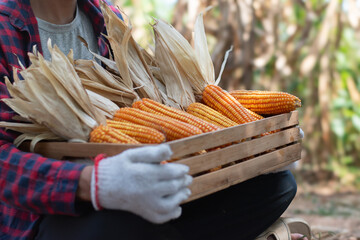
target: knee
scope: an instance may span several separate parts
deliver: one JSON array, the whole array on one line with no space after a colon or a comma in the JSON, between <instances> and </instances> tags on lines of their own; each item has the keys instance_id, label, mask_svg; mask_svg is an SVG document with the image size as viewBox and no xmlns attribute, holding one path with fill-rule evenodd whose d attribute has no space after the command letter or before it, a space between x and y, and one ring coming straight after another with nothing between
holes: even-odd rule
<instances>
[{"instance_id":1,"label":"knee","mask_svg":"<svg viewBox=\"0 0 360 240\"><path fill-rule=\"evenodd\" d=\"M297 184L295 179L292 173L288 170L279 173L279 181L280 191L284 197L289 201L292 201L294 198L297 192Z\"/></svg>"},{"instance_id":2,"label":"knee","mask_svg":"<svg viewBox=\"0 0 360 240\"><path fill-rule=\"evenodd\" d=\"M296 194L297 190L297 185L294 177L290 171L286 170L287 171L276 172L278 173L272 173L265 175L263 175L261 180L263 184L263 190L264 188L263 194L267 195L270 199L275 199L280 200L285 203L290 203L294 198Z\"/></svg>"}]
</instances>

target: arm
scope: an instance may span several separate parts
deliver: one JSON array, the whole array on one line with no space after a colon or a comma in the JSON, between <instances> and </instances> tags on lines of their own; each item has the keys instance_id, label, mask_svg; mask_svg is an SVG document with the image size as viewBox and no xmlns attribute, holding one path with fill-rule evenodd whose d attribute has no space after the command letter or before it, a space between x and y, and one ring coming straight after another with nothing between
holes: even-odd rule
<instances>
[{"instance_id":1,"label":"arm","mask_svg":"<svg viewBox=\"0 0 360 240\"><path fill-rule=\"evenodd\" d=\"M93 168L93 166L86 166L81 172L79 179L79 185L77 190L76 195L79 200L86 201L91 201L91 197L90 190L91 179Z\"/></svg>"}]
</instances>

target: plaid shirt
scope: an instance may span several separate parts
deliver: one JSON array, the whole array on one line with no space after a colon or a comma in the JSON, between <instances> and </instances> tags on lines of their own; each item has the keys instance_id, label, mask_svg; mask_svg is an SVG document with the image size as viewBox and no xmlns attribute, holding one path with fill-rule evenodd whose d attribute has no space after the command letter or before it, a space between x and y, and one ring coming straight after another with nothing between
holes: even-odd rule
<instances>
[{"instance_id":1,"label":"plaid shirt","mask_svg":"<svg viewBox=\"0 0 360 240\"><path fill-rule=\"evenodd\" d=\"M12 143L17 134L0 128L0 240L11 239L33 239L42 214L53 214L76 215L80 214L79 210L75 208L75 200L79 177L84 165L65 161L60 161L43 157L37 154L19 151ZM32 51L32 46L37 45L40 52L42 53L37 21L31 9L30 0L0 0L0 98L8 98L9 94L4 83L4 75L12 79L12 66L19 67L18 59L26 66L30 66L27 53ZM101 33L106 33L103 18L99 6L99 0L78 0L78 4L91 20L97 37L99 37L99 51L104 56L108 56L108 50ZM0 101L0 121L11 121L15 114L7 105Z\"/></svg>"}]
</instances>

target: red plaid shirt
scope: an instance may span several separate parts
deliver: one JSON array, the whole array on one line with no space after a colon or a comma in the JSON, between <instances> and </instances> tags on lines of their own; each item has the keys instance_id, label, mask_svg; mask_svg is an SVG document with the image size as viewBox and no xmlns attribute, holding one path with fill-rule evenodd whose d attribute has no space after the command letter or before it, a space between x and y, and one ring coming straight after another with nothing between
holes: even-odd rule
<instances>
[{"instance_id":1,"label":"red plaid shirt","mask_svg":"<svg viewBox=\"0 0 360 240\"><path fill-rule=\"evenodd\" d=\"M43 157L37 154L19 151L12 143L17 134L0 128L0 240L11 239L33 239L41 214L53 214L76 215L80 214L79 210L75 208L75 197L80 173L85 165L64 161L60 161ZM8 98L9 94L4 83L4 75L12 79L12 66L19 67L18 59L26 66L30 66L27 53L32 51L32 46L37 45L40 52L42 51L36 19L30 7L30 0L0 0L0 98ZM108 50L101 33L105 33L104 21L99 6L99 0L78 0L78 5L91 19L96 35L99 39L99 45L100 53L104 56L108 56ZM0 121L11 121L15 114L7 105L0 101Z\"/></svg>"}]
</instances>

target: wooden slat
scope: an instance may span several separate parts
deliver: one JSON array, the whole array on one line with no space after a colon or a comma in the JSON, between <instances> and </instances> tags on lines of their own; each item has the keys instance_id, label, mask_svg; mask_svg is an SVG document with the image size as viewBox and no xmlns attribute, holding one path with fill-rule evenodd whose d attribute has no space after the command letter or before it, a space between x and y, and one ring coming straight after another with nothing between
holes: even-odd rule
<instances>
[{"instance_id":1,"label":"wooden slat","mask_svg":"<svg viewBox=\"0 0 360 240\"><path fill-rule=\"evenodd\" d=\"M244 139L260 135L260 134L268 132L293 126L298 125L298 111L294 111L289 113L278 115L253 122L248 123L228 128L218 131L206 133L170 142L169 143L174 153L173 157L176 158L184 156L189 154L198 152L199 150L208 149L223 145L227 143L235 142Z\"/></svg>"},{"instance_id":2,"label":"wooden slat","mask_svg":"<svg viewBox=\"0 0 360 240\"><path fill-rule=\"evenodd\" d=\"M119 144L95 143L78 143L56 142L38 142L35 148L35 152L47 157L61 160L67 157L78 158L89 158L97 156L98 154L105 153L109 156L115 155L130 148L134 148L143 146L145 145ZM20 148L24 151L29 151L29 142L24 142Z\"/></svg>"},{"instance_id":3,"label":"wooden slat","mask_svg":"<svg viewBox=\"0 0 360 240\"><path fill-rule=\"evenodd\" d=\"M190 187L192 194L184 203L191 201L221 190L259 175L270 172L274 170L287 165L301 158L301 143L295 144L278 150L232 166L207 174L194 178L193 182Z\"/></svg>"},{"instance_id":4,"label":"wooden slat","mask_svg":"<svg viewBox=\"0 0 360 240\"><path fill-rule=\"evenodd\" d=\"M292 128L282 131L256 139L236 144L217 150L203 154L197 156L191 157L177 161L177 163L188 165L190 168L190 173L191 175L199 173L212 168L230 163L234 161L239 160L262 153L266 151L286 145L295 142L299 141L301 138L298 128Z\"/></svg>"}]
</instances>

